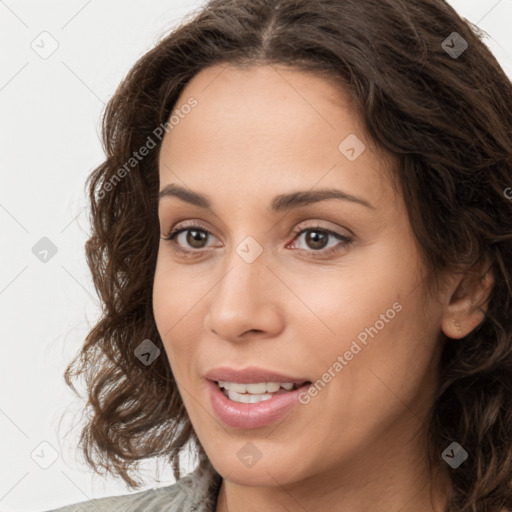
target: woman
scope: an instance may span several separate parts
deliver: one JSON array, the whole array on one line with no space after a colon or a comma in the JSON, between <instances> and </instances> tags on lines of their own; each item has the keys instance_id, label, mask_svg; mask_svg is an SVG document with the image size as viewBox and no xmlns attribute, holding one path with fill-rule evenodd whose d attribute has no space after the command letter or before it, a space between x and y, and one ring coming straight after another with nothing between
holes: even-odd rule
<instances>
[{"instance_id":1,"label":"woman","mask_svg":"<svg viewBox=\"0 0 512 512\"><path fill-rule=\"evenodd\" d=\"M105 162L89 177L93 232L86 245L88 262L105 309L77 358L66 371L67 382L83 374L87 377L90 417L80 441L89 464L123 478L133 489L141 485L132 475L141 459L158 456L173 464L176 485L69 506L59 510L325 511L496 511L512 509L512 317L511 313L512 205L508 191L512 185L512 84L473 28L442 0L281 0L211 1L137 62L110 101L104 117ZM190 442L200 462L192 474L181 477L178 453Z\"/></svg>"}]
</instances>

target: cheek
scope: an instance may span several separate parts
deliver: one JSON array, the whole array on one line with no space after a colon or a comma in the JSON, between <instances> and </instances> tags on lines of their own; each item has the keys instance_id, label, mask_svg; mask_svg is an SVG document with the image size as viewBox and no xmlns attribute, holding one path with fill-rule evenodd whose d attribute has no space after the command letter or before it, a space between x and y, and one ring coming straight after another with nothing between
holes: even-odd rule
<instances>
[{"instance_id":1,"label":"cheek","mask_svg":"<svg viewBox=\"0 0 512 512\"><path fill-rule=\"evenodd\" d=\"M189 378L188 373L194 367L199 349L198 343L202 336L207 305L205 293L212 286L205 278L197 277L197 270L185 268L177 270L176 266L167 261L164 254L157 262L153 287L153 311L156 325L164 346L172 371L179 381Z\"/></svg>"},{"instance_id":2,"label":"cheek","mask_svg":"<svg viewBox=\"0 0 512 512\"><path fill-rule=\"evenodd\" d=\"M362 347L368 346L372 339L381 338L384 332L391 336L396 336L403 307L400 301L400 286L390 273L372 274L369 268L357 270L350 266L350 271L337 269L311 279L295 279L294 290L297 296L302 298L307 307L302 304L297 305L299 313L294 317L304 338L312 341L315 349L314 359L324 360L324 365L334 357L351 349L355 340ZM354 351L359 350L355 346Z\"/></svg>"},{"instance_id":3,"label":"cheek","mask_svg":"<svg viewBox=\"0 0 512 512\"><path fill-rule=\"evenodd\" d=\"M390 248L387 252L381 246L379 250L380 260L366 259L366 265L356 269L356 265L350 265L350 272L346 271L317 276L313 287L310 280L296 280L294 290L299 297L304 297L309 309L308 314L300 314L295 317L304 339L309 340L306 359L314 370L316 377L324 382L332 382L324 396L335 393L349 407L357 402L363 407L379 407L380 402L398 401L394 393L403 393L406 400L411 398L419 392L422 383L431 382L434 355L437 345L437 312L433 312L431 317L425 314L426 303L421 294L421 275L415 271L418 263L413 250L407 259L403 250L401 261L395 249ZM352 396L347 396L347 390L351 390Z\"/></svg>"},{"instance_id":4,"label":"cheek","mask_svg":"<svg viewBox=\"0 0 512 512\"><path fill-rule=\"evenodd\" d=\"M178 269L172 263L169 256L166 253L169 249L161 248L157 261L155 272L153 287L153 309L156 323L161 336L165 338L165 333L170 333L171 328L173 333L179 321L185 317L188 311L192 309L194 305L199 299L195 297L192 285L194 279L183 269Z\"/></svg>"},{"instance_id":5,"label":"cheek","mask_svg":"<svg viewBox=\"0 0 512 512\"><path fill-rule=\"evenodd\" d=\"M407 411L419 411L423 404L427 404L436 387L437 377L436 371L438 363L437 352L438 344L433 324L425 321L422 311L423 301L417 296L408 296L407 300L399 299L393 304L402 306L393 310L394 315L384 308L383 312L388 321L370 319L361 332L366 343L360 343L360 337L356 336L343 342L345 351L343 352L345 363L334 388L339 396L344 396L347 401L345 409L351 411L353 425L364 421L369 422L368 427L377 426L379 421L387 422ZM354 343L360 347L356 354L352 354ZM372 411L372 420L368 415L368 411ZM346 397L347 390L350 390L350 396Z\"/></svg>"},{"instance_id":6,"label":"cheek","mask_svg":"<svg viewBox=\"0 0 512 512\"><path fill-rule=\"evenodd\" d=\"M171 270L159 255L159 257L155 271L155 275L153 287L153 311L156 325L166 351L169 361L174 373L175 367L174 361L181 360L176 357L182 350L179 340L183 339L181 335L183 319L186 318L187 306L187 289L179 275Z\"/></svg>"}]
</instances>

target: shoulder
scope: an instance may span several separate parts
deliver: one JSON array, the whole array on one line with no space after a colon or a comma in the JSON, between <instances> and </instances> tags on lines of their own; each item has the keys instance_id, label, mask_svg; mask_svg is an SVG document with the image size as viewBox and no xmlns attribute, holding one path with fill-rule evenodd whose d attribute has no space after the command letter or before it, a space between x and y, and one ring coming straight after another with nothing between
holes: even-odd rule
<instances>
[{"instance_id":1,"label":"shoulder","mask_svg":"<svg viewBox=\"0 0 512 512\"><path fill-rule=\"evenodd\" d=\"M193 472L169 486L151 489L126 495L108 497L95 499L66 506L58 509L50 510L45 512L96 512L101 511L118 512L154 512L165 510L167 512L180 512L184 510L192 512L214 512L222 478L209 463L197 467Z\"/></svg>"}]
</instances>

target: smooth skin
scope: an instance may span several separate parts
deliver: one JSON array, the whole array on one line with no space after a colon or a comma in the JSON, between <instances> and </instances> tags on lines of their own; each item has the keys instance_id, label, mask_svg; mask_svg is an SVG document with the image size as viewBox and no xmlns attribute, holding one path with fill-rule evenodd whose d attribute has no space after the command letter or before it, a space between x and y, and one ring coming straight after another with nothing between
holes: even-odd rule
<instances>
[{"instance_id":1,"label":"smooth skin","mask_svg":"<svg viewBox=\"0 0 512 512\"><path fill-rule=\"evenodd\" d=\"M392 157L370 144L345 92L334 81L289 67L270 65L241 68L220 64L200 71L186 86L176 104L176 110L192 96L199 103L165 135L159 157L160 191L172 183L208 197L212 208L204 208L169 195L159 202L160 242L153 291L155 320L190 420L212 464L223 477L216 512L289 510L326 511L431 512L445 509L448 466L442 461L436 482L427 470L421 427L436 388L442 332L455 344L485 318L482 307L494 282L490 274L481 279L455 275L446 275L445 286L435 298L424 294L426 274L402 198L391 186ZM317 382L367 327L372 326L397 302L403 307L306 405L298 404L284 419L266 427L246 430L229 428L215 416L203 374L221 365L241 369L252 365ZM268 209L277 194L335 188L368 201L372 208L350 200L330 199L276 213ZM352 162L337 147L349 134L355 134L367 148ZM236 250L247 237L252 237L263 252L250 264ZM236 455L250 441L263 454L256 464L248 468ZM172 243L163 239L172 229L198 224L203 228L181 232ZM352 239L349 244L321 230L329 230Z\"/></svg>"}]
</instances>

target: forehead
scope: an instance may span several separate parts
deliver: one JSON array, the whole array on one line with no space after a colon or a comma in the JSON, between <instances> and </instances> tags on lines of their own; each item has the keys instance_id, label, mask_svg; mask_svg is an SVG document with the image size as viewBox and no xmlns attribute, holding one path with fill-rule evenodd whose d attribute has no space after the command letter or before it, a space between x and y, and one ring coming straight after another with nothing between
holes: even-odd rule
<instances>
[{"instance_id":1,"label":"forehead","mask_svg":"<svg viewBox=\"0 0 512 512\"><path fill-rule=\"evenodd\" d=\"M340 128L340 121L345 121L344 129L363 130L350 97L333 78L326 78L291 67L268 65L244 67L236 67L232 65L217 65L204 69L196 74L182 91L176 103L175 110L192 96L197 100L202 119L214 120L214 125L239 124L246 130L250 129L250 121L259 122L254 128L266 128L270 131L278 120L280 126L291 124L298 119L310 126L324 124L325 129L336 130ZM335 116L337 123L332 123ZM343 114L340 118L340 109Z\"/></svg>"},{"instance_id":2,"label":"forehead","mask_svg":"<svg viewBox=\"0 0 512 512\"><path fill-rule=\"evenodd\" d=\"M363 126L347 93L333 80L292 68L272 65L241 68L223 64L207 68L196 74L183 90L175 105L174 113L179 113L180 107L193 97L198 103L187 115L179 116L180 120L164 137L160 154L160 169L161 187L181 175L188 185L193 186L201 183L225 187L235 179L240 187L245 184L254 192L264 184L273 188L291 188L295 185L312 187L321 180L321 185L340 185L340 177L344 184L360 191L364 181L380 185L389 165L389 159L365 137ZM361 140L365 149L355 161L350 161L339 147L347 140ZM382 187L378 186L369 194L375 205Z\"/></svg>"},{"instance_id":3,"label":"forehead","mask_svg":"<svg viewBox=\"0 0 512 512\"><path fill-rule=\"evenodd\" d=\"M235 102L248 94L258 99L262 99L279 103L284 100L296 99L298 104L302 102L308 103L313 109L317 108L310 102L317 103L322 99L329 100L335 100L336 104L348 107L351 103L351 99L341 85L341 81L326 73L320 74L281 64L249 65L244 66L232 64L217 64L203 69L196 74L188 83L182 92L182 97L193 93L206 99L214 94L218 100L223 99L229 102ZM235 90L238 94L233 96Z\"/></svg>"}]
</instances>

